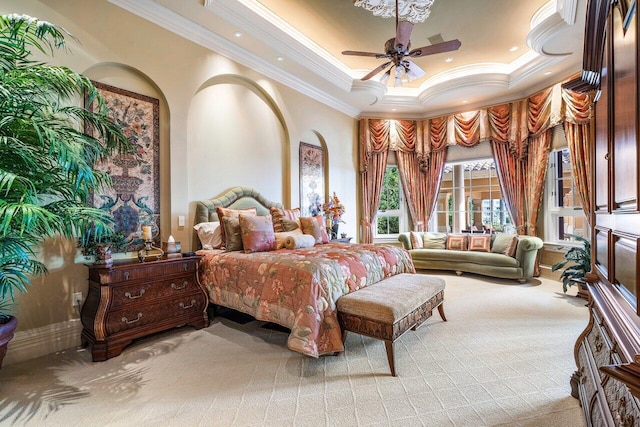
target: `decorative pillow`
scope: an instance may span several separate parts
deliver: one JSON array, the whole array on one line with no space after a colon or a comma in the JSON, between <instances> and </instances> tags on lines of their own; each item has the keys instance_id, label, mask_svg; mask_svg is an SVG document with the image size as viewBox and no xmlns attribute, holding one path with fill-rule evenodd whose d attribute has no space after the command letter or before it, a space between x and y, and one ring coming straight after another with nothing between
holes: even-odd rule
<instances>
[{"instance_id":1,"label":"decorative pillow","mask_svg":"<svg viewBox=\"0 0 640 427\"><path fill-rule=\"evenodd\" d=\"M301 229L299 228L298 228L292 231L282 232L275 232L276 249L281 249L285 247L285 241L288 237L292 237L304 235Z\"/></svg>"},{"instance_id":2,"label":"decorative pillow","mask_svg":"<svg viewBox=\"0 0 640 427\"><path fill-rule=\"evenodd\" d=\"M203 249L214 249L221 248L223 245L221 230L222 228L220 222L205 222L197 224L193 227L196 232L201 243Z\"/></svg>"},{"instance_id":3,"label":"decorative pillow","mask_svg":"<svg viewBox=\"0 0 640 427\"><path fill-rule=\"evenodd\" d=\"M273 218L273 224L275 232L280 232L287 231L282 226L281 222L283 219L294 220L299 218L301 213L300 208L288 209L282 209L275 207L270 207L270 212Z\"/></svg>"},{"instance_id":4,"label":"decorative pillow","mask_svg":"<svg viewBox=\"0 0 640 427\"><path fill-rule=\"evenodd\" d=\"M465 235L448 235L447 238L446 249L451 250L463 250L463 251L467 249L467 239Z\"/></svg>"},{"instance_id":5,"label":"decorative pillow","mask_svg":"<svg viewBox=\"0 0 640 427\"><path fill-rule=\"evenodd\" d=\"M318 215L314 217L299 217L300 221L302 230L304 234L308 234L313 236L316 240L316 244L323 244L329 242L329 238L326 231L324 218L322 215Z\"/></svg>"},{"instance_id":6,"label":"decorative pillow","mask_svg":"<svg viewBox=\"0 0 640 427\"><path fill-rule=\"evenodd\" d=\"M424 245L423 244L423 239L418 232L411 231L410 234L410 239L411 245L413 249L422 249Z\"/></svg>"},{"instance_id":7,"label":"decorative pillow","mask_svg":"<svg viewBox=\"0 0 640 427\"><path fill-rule=\"evenodd\" d=\"M490 251L491 235L470 235L468 238L468 251L488 252Z\"/></svg>"},{"instance_id":8,"label":"decorative pillow","mask_svg":"<svg viewBox=\"0 0 640 427\"><path fill-rule=\"evenodd\" d=\"M511 257L515 257L518 243L520 239L516 236L514 236L504 252L504 254Z\"/></svg>"},{"instance_id":9,"label":"decorative pillow","mask_svg":"<svg viewBox=\"0 0 640 427\"><path fill-rule=\"evenodd\" d=\"M241 214L239 217L239 222L242 238L242 243L245 253L272 251L276 249L276 243L273 224L271 215L261 216L257 216Z\"/></svg>"},{"instance_id":10,"label":"decorative pillow","mask_svg":"<svg viewBox=\"0 0 640 427\"><path fill-rule=\"evenodd\" d=\"M298 229L300 229L300 220L298 219L292 220L284 218L280 220L280 224L283 230L283 232L287 232L292 231ZM276 226L274 221L274 230Z\"/></svg>"},{"instance_id":11,"label":"decorative pillow","mask_svg":"<svg viewBox=\"0 0 640 427\"><path fill-rule=\"evenodd\" d=\"M229 252L232 251L239 251L243 249L242 236L240 225L238 217L223 217L222 220L223 225L222 228L224 230L225 240L225 250Z\"/></svg>"},{"instance_id":12,"label":"decorative pillow","mask_svg":"<svg viewBox=\"0 0 640 427\"><path fill-rule=\"evenodd\" d=\"M217 207L216 210L219 220L223 225L221 229L221 238L224 246L227 240L226 235L226 229L224 226L223 218L227 217L236 218L241 214L253 215L256 216L257 214L257 210L255 207L246 209L233 209L221 207Z\"/></svg>"},{"instance_id":13,"label":"decorative pillow","mask_svg":"<svg viewBox=\"0 0 640 427\"><path fill-rule=\"evenodd\" d=\"M424 233L422 237L423 239L423 248L428 249L445 249L447 241L447 235L443 233Z\"/></svg>"},{"instance_id":14,"label":"decorative pillow","mask_svg":"<svg viewBox=\"0 0 640 427\"><path fill-rule=\"evenodd\" d=\"M505 254L505 251L516 235L514 234L500 233L496 234L491 248L491 252L496 253Z\"/></svg>"}]
</instances>

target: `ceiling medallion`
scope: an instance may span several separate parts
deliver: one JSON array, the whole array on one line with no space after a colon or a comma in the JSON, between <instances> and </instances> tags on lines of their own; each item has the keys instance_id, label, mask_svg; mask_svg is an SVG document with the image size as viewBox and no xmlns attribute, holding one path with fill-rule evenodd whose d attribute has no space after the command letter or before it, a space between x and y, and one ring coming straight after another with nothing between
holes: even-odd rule
<instances>
[{"instance_id":1,"label":"ceiling medallion","mask_svg":"<svg viewBox=\"0 0 640 427\"><path fill-rule=\"evenodd\" d=\"M355 0L353 5L363 8L372 12L375 16L379 16L384 18L395 17L396 7L398 8L399 19L408 21L414 24L424 22L430 13L430 8L435 0L397 0L397 7L396 0Z\"/></svg>"}]
</instances>

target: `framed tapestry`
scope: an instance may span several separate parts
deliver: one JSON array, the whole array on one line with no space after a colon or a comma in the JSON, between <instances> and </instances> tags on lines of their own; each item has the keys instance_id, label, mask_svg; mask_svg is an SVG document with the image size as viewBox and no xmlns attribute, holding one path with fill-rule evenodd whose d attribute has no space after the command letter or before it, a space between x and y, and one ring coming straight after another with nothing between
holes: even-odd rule
<instances>
[{"instance_id":1,"label":"framed tapestry","mask_svg":"<svg viewBox=\"0 0 640 427\"><path fill-rule=\"evenodd\" d=\"M154 98L132 92L97 82L93 82L109 108L109 114L115 123L119 124L134 147L133 152L116 155L95 166L101 170L106 171L112 179L113 187L98 194L92 194L90 202L93 206L110 211L115 221L115 231L124 233L130 243L125 251L137 250L142 242L140 230L141 223L153 225L155 245L159 246L160 204L159 137L159 100ZM85 132L92 134L94 129L85 124ZM86 105L89 102L85 99L85 107L90 110L94 109L94 104Z\"/></svg>"},{"instance_id":2,"label":"framed tapestry","mask_svg":"<svg viewBox=\"0 0 640 427\"><path fill-rule=\"evenodd\" d=\"M313 216L321 214L325 195L324 151L322 147L302 142L300 142L299 155L300 185L300 200L301 216Z\"/></svg>"}]
</instances>

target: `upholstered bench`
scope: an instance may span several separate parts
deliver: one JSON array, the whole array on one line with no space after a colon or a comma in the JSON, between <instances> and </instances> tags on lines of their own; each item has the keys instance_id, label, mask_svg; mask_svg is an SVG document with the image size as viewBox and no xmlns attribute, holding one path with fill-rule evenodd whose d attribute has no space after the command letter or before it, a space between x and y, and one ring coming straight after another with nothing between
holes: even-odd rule
<instances>
[{"instance_id":1,"label":"upholstered bench","mask_svg":"<svg viewBox=\"0 0 640 427\"><path fill-rule=\"evenodd\" d=\"M339 298L337 302L338 318L342 332L342 338L344 343L348 331L382 340L385 342L388 361L392 376L396 376L393 345L395 341L409 329L415 330L421 324L432 315L432 310L437 307L441 318L446 321L443 306L445 281L439 278L420 274L412 274L404 273L389 277L377 283L350 293Z\"/></svg>"}]
</instances>

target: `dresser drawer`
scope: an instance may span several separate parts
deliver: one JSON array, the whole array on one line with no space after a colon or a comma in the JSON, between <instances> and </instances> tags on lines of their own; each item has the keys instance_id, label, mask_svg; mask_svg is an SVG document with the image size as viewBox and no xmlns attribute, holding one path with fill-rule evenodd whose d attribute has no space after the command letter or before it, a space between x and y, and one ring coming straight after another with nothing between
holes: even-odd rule
<instances>
[{"instance_id":1,"label":"dresser drawer","mask_svg":"<svg viewBox=\"0 0 640 427\"><path fill-rule=\"evenodd\" d=\"M137 283L129 285L125 284L121 284L112 287L112 301L111 308L114 309L130 304L142 304L155 299L170 298L177 297L192 293L198 290L198 286L193 275L188 276L182 275L171 279L159 281Z\"/></svg>"},{"instance_id":2,"label":"dresser drawer","mask_svg":"<svg viewBox=\"0 0 640 427\"><path fill-rule=\"evenodd\" d=\"M112 311L107 315L106 324L106 334L111 335L125 330L129 330L142 327L148 325L158 323L183 316L191 316L195 314L202 313L206 307L206 299L203 293L198 293L190 295L185 295L181 297L166 301L162 301L157 303L130 307Z\"/></svg>"},{"instance_id":3,"label":"dresser drawer","mask_svg":"<svg viewBox=\"0 0 640 427\"><path fill-rule=\"evenodd\" d=\"M607 403L612 416L616 425L624 427L632 427L640 425L640 412L638 406L638 402L630 393L626 385L609 377L603 385L604 393L607 398Z\"/></svg>"},{"instance_id":4,"label":"dresser drawer","mask_svg":"<svg viewBox=\"0 0 640 427\"><path fill-rule=\"evenodd\" d=\"M90 271L90 280L103 285L108 284L115 285L121 282L128 282L142 280L147 280L151 277L160 277L183 273L195 274L198 266L197 258L187 258L177 260L160 262L136 263L132 263L121 265L114 265L110 267L95 269Z\"/></svg>"}]
</instances>

